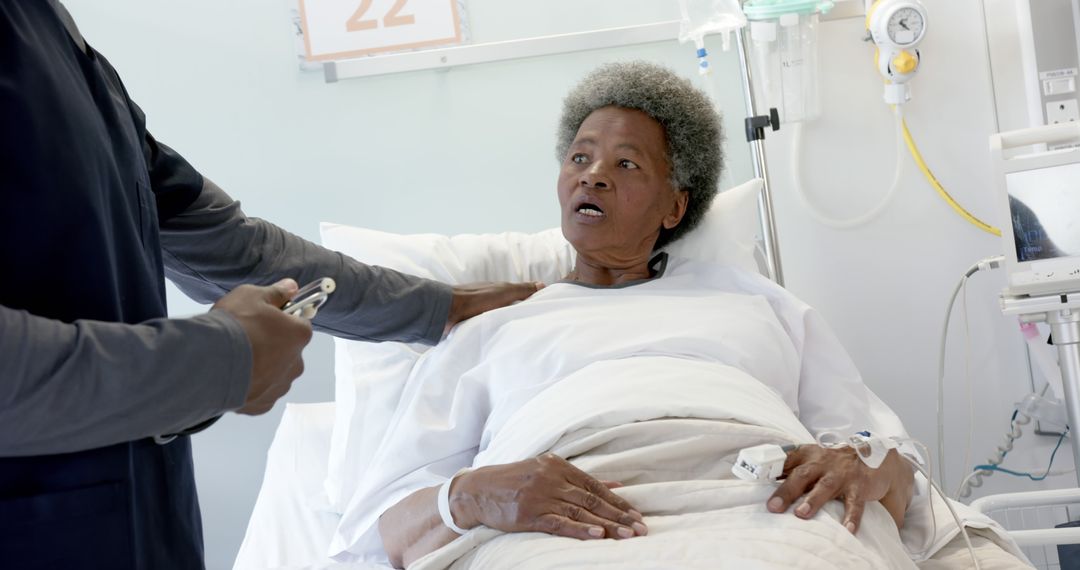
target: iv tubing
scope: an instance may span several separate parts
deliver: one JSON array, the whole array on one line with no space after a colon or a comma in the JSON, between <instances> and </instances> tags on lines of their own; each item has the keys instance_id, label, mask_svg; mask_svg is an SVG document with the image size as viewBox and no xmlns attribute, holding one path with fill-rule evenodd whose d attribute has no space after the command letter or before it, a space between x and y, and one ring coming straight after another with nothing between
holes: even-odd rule
<instances>
[{"instance_id":1,"label":"iv tubing","mask_svg":"<svg viewBox=\"0 0 1080 570\"><path fill-rule=\"evenodd\" d=\"M937 533L936 518L933 514L933 502L932 493L936 491L946 506L955 523L956 523L964 540L968 552L972 560L974 570L981 570L981 566L972 544L966 527L945 494L937 484L935 483L931 473L917 462L910 458L902 455L909 463L925 477L930 488L929 495L931 517L934 522L933 531L931 535L931 546L933 539ZM912 441L921 448L928 462L930 456L925 446L920 443Z\"/></svg>"},{"instance_id":2,"label":"iv tubing","mask_svg":"<svg viewBox=\"0 0 1080 570\"><path fill-rule=\"evenodd\" d=\"M996 236L1001 236L1001 230L984 222L973 215L961 206L943 187L926 164L904 120L900 118L903 136L910 153L921 171L929 182L943 199L961 216L970 223L982 230Z\"/></svg>"},{"instance_id":3,"label":"iv tubing","mask_svg":"<svg viewBox=\"0 0 1080 570\"><path fill-rule=\"evenodd\" d=\"M894 108L896 120L896 165L891 186L882 201L868 212L857 217L845 220L839 220L832 218L821 212L819 208L811 202L803 187L801 179L802 145L802 123L795 123L791 159L794 185L798 198L803 205L818 222L826 226L836 229L850 229L864 225L878 216L888 205L899 186L902 172L902 151L901 138L906 131L899 108Z\"/></svg>"}]
</instances>

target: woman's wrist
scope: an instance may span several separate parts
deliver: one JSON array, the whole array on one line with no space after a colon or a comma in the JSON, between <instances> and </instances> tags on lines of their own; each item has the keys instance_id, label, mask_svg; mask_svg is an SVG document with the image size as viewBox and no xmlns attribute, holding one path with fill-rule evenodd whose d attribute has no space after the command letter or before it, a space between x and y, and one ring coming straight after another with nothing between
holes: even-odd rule
<instances>
[{"instance_id":1,"label":"woman's wrist","mask_svg":"<svg viewBox=\"0 0 1080 570\"><path fill-rule=\"evenodd\" d=\"M470 529L481 524L475 507L477 503L476 496L478 489L475 483L477 470L470 470L455 477L449 486L449 502L450 512L456 525L463 529Z\"/></svg>"},{"instance_id":2,"label":"woman's wrist","mask_svg":"<svg viewBox=\"0 0 1080 570\"><path fill-rule=\"evenodd\" d=\"M890 486L885 496L879 501L892 516L898 528L902 528L906 512L910 504L914 491L914 479L912 466L894 449L889 452L886 462L890 472Z\"/></svg>"}]
</instances>

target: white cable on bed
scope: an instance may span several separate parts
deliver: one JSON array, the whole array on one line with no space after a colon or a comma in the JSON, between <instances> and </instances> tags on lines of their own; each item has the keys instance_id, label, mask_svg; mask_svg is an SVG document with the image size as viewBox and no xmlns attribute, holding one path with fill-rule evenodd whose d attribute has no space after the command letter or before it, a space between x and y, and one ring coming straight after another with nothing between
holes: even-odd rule
<instances>
[{"instance_id":1,"label":"white cable on bed","mask_svg":"<svg viewBox=\"0 0 1080 570\"><path fill-rule=\"evenodd\" d=\"M932 468L928 470L921 465L914 459L905 455L900 455L925 477L931 488L928 499L930 507L930 513L932 524L932 531L927 545L919 555L923 557L932 547L937 534L936 518L933 505L932 493L936 491L945 504L958 527L971 557L975 570L982 570L966 528L947 497L935 482L932 476ZM929 468L932 464L928 450L925 445L915 439L909 439L911 443L921 449Z\"/></svg>"}]
</instances>

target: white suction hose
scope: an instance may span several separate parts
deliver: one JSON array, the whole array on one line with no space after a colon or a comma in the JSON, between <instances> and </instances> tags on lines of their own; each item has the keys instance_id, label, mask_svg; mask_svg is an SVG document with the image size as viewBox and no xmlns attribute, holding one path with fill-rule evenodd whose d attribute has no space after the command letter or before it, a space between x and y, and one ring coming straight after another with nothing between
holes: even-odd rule
<instances>
[{"instance_id":1,"label":"white suction hose","mask_svg":"<svg viewBox=\"0 0 1080 570\"><path fill-rule=\"evenodd\" d=\"M822 212L819 207L812 202L804 189L801 178L802 148L802 123L798 122L793 125L794 130L791 156L792 160L791 167L796 194L803 205L815 220L824 225L836 229L850 229L864 225L876 218L887 207L900 184L903 168L903 153L904 147L902 117L899 105L895 109L896 141L896 164L891 186L879 204L866 213L857 217L845 220L835 219Z\"/></svg>"}]
</instances>

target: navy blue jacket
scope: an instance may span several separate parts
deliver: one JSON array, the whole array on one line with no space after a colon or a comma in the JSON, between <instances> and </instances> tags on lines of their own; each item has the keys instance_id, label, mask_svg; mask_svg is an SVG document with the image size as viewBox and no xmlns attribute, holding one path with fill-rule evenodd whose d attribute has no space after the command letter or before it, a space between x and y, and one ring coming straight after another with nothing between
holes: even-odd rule
<instances>
[{"instance_id":1,"label":"navy blue jacket","mask_svg":"<svg viewBox=\"0 0 1080 570\"><path fill-rule=\"evenodd\" d=\"M158 222L180 211L197 198L202 187L202 177L171 149L156 143L146 131L143 113L130 99L110 63L91 49L81 52L51 5L46 0L0 0L0 263L0 305L67 322L83 318L132 324L167 315ZM148 439L60 455L0 459L0 568L109 568L202 568L203 546L189 439L184 437L162 447Z\"/></svg>"}]
</instances>

